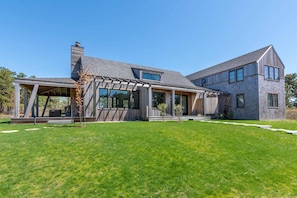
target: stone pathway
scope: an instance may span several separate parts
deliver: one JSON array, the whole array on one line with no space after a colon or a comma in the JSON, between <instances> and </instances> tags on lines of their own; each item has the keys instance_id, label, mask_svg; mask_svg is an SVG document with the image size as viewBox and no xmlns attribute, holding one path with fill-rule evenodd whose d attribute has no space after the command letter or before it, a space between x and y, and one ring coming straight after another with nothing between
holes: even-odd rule
<instances>
[{"instance_id":1,"label":"stone pathway","mask_svg":"<svg viewBox=\"0 0 297 198\"><path fill-rule=\"evenodd\" d=\"M280 129L276 128L272 128L272 126L271 125L267 125L251 124L241 123L231 122L215 121L200 120L200 122L216 123L219 124L236 125L247 126L256 127L268 130L275 131L284 132L290 134L297 135L297 130Z\"/></svg>"},{"instance_id":2,"label":"stone pathway","mask_svg":"<svg viewBox=\"0 0 297 198\"><path fill-rule=\"evenodd\" d=\"M0 131L2 133L11 133L20 132L20 130L3 130L5 131ZM36 131L41 129L39 128L27 128L29 129L25 129L25 131Z\"/></svg>"}]
</instances>

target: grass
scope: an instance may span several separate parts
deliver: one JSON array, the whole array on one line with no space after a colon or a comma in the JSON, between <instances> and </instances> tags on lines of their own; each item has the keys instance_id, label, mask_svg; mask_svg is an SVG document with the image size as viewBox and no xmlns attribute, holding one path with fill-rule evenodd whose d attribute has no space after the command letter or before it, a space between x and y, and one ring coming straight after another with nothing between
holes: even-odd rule
<instances>
[{"instance_id":1,"label":"grass","mask_svg":"<svg viewBox=\"0 0 297 198\"><path fill-rule=\"evenodd\" d=\"M282 197L292 197L297 195L297 136L250 127L194 122L137 122L94 124L88 124L82 128L73 125L42 128L49 125L12 125L0 122L0 131L17 129L21 132L8 134L0 133L0 197ZM25 131L26 128L41 128L37 131ZM295 126L297 122L293 122L286 125Z\"/></svg>"}]
</instances>

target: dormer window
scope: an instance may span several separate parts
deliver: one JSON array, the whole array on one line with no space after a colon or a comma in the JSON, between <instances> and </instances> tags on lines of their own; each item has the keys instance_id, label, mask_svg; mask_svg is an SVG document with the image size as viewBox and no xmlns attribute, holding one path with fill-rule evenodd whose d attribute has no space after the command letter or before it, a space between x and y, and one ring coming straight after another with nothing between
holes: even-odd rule
<instances>
[{"instance_id":1,"label":"dormer window","mask_svg":"<svg viewBox=\"0 0 297 198\"><path fill-rule=\"evenodd\" d=\"M159 74L155 74L146 72L142 72L142 79L151 80L160 81L161 79L161 75Z\"/></svg>"}]
</instances>

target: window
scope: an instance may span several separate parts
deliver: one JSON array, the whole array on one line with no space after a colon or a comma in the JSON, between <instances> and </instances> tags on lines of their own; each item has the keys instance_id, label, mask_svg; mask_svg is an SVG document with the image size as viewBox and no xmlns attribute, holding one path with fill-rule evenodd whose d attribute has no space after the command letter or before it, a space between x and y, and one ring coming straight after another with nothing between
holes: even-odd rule
<instances>
[{"instance_id":1,"label":"window","mask_svg":"<svg viewBox=\"0 0 297 198\"><path fill-rule=\"evenodd\" d=\"M100 96L99 103L99 107L102 108L108 108L108 90L106 89L99 89L99 98Z\"/></svg>"},{"instance_id":2,"label":"window","mask_svg":"<svg viewBox=\"0 0 297 198\"><path fill-rule=\"evenodd\" d=\"M268 66L264 66L264 75L265 79L269 79L269 67Z\"/></svg>"},{"instance_id":3,"label":"window","mask_svg":"<svg viewBox=\"0 0 297 198\"><path fill-rule=\"evenodd\" d=\"M279 68L275 67L273 68L274 70L274 80L279 80L280 76L279 75Z\"/></svg>"},{"instance_id":4,"label":"window","mask_svg":"<svg viewBox=\"0 0 297 198\"><path fill-rule=\"evenodd\" d=\"M235 71L230 71L229 74L229 83L234 83L235 81Z\"/></svg>"},{"instance_id":5,"label":"window","mask_svg":"<svg viewBox=\"0 0 297 198\"><path fill-rule=\"evenodd\" d=\"M278 107L278 94L273 94L269 93L268 96L268 107L274 108Z\"/></svg>"},{"instance_id":6,"label":"window","mask_svg":"<svg viewBox=\"0 0 297 198\"><path fill-rule=\"evenodd\" d=\"M160 81L161 77L161 75L157 74L155 74L143 72L142 75L142 79L152 80L159 81Z\"/></svg>"},{"instance_id":7,"label":"window","mask_svg":"<svg viewBox=\"0 0 297 198\"><path fill-rule=\"evenodd\" d=\"M175 95L175 103L176 105L180 104L180 95Z\"/></svg>"},{"instance_id":8,"label":"window","mask_svg":"<svg viewBox=\"0 0 297 198\"><path fill-rule=\"evenodd\" d=\"M133 92L132 97L132 101L130 101L130 92L125 90L113 90L103 89L99 89L99 107L102 108L128 108L139 109L139 91L137 91ZM131 104L131 108L130 106Z\"/></svg>"},{"instance_id":9,"label":"window","mask_svg":"<svg viewBox=\"0 0 297 198\"><path fill-rule=\"evenodd\" d=\"M237 104L237 108L244 108L244 94L238 94L236 97Z\"/></svg>"},{"instance_id":10,"label":"window","mask_svg":"<svg viewBox=\"0 0 297 198\"><path fill-rule=\"evenodd\" d=\"M110 96L109 101L111 105L112 108L129 108L129 99L130 93L129 91L121 90L110 90Z\"/></svg>"},{"instance_id":11,"label":"window","mask_svg":"<svg viewBox=\"0 0 297 198\"><path fill-rule=\"evenodd\" d=\"M236 81L243 81L243 68L239 69L237 69L236 72Z\"/></svg>"},{"instance_id":12,"label":"window","mask_svg":"<svg viewBox=\"0 0 297 198\"><path fill-rule=\"evenodd\" d=\"M244 77L243 68L240 68L240 69L229 71L229 83L232 83L242 81L244 80Z\"/></svg>"},{"instance_id":13,"label":"window","mask_svg":"<svg viewBox=\"0 0 297 198\"><path fill-rule=\"evenodd\" d=\"M274 68L273 67L269 67L269 78L267 79L274 80Z\"/></svg>"},{"instance_id":14,"label":"window","mask_svg":"<svg viewBox=\"0 0 297 198\"><path fill-rule=\"evenodd\" d=\"M163 92L153 92L152 95L153 96L152 101L152 105L153 107L157 107L157 105L161 103L165 103L166 102L165 97L165 93Z\"/></svg>"},{"instance_id":15,"label":"window","mask_svg":"<svg viewBox=\"0 0 297 198\"><path fill-rule=\"evenodd\" d=\"M280 79L279 68L271 66L269 66L265 65L264 68L264 78L267 80L278 80Z\"/></svg>"},{"instance_id":16,"label":"window","mask_svg":"<svg viewBox=\"0 0 297 198\"><path fill-rule=\"evenodd\" d=\"M134 93L133 91L133 95L132 108L135 109L139 109L139 91L135 91Z\"/></svg>"},{"instance_id":17,"label":"window","mask_svg":"<svg viewBox=\"0 0 297 198\"><path fill-rule=\"evenodd\" d=\"M201 85L203 88L206 84L206 78L202 78L201 81Z\"/></svg>"}]
</instances>

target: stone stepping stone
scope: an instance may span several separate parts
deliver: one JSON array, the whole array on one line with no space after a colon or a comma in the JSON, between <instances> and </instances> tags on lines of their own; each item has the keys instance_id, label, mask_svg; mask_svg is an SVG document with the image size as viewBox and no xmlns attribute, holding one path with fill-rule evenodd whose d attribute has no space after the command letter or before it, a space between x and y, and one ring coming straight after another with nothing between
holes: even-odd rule
<instances>
[{"instance_id":1,"label":"stone stepping stone","mask_svg":"<svg viewBox=\"0 0 297 198\"><path fill-rule=\"evenodd\" d=\"M1 131L1 133L12 133L19 132L19 130L8 130L4 131Z\"/></svg>"}]
</instances>

